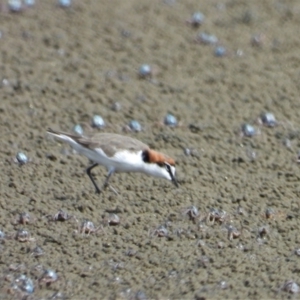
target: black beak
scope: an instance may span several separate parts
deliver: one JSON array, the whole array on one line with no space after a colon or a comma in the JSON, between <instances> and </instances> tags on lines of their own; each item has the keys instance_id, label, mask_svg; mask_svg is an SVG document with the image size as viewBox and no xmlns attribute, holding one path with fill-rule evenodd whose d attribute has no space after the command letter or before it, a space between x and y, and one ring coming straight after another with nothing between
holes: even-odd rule
<instances>
[{"instance_id":1,"label":"black beak","mask_svg":"<svg viewBox=\"0 0 300 300\"><path fill-rule=\"evenodd\" d=\"M179 186L177 181L175 177L173 175L172 177L172 181L174 185L178 188Z\"/></svg>"},{"instance_id":2,"label":"black beak","mask_svg":"<svg viewBox=\"0 0 300 300\"><path fill-rule=\"evenodd\" d=\"M171 180L176 187L178 188L179 186L175 176L172 172L171 167L168 163L165 163L166 169L168 172L171 178Z\"/></svg>"}]
</instances>

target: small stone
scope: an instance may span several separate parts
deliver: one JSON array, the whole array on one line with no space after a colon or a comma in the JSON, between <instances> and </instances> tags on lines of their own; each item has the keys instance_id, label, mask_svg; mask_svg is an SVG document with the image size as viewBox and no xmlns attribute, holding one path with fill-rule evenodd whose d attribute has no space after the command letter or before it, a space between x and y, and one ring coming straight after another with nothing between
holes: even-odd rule
<instances>
[{"instance_id":1,"label":"small stone","mask_svg":"<svg viewBox=\"0 0 300 300\"><path fill-rule=\"evenodd\" d=\"M278 124L275 117L272 113L268 112L264 113L262 113L261 116L261 120L262 124L268 127L274 127Z\"/></svg>"},{"instance_id":2,"label":"small stone","mask_svg":"<svg viewBox=\"0 0 300 300\"><path fill-rule=\"evenodd\" d=\"M116 111L120 111L122 107L120 103L118 102L114 102L111 107L112 110L118 112Z\"/></svg>"},{"instance_id":3,"label":"small stone","mask_svg":"<svg viewBox=\"0 0 300 300\"><path fill-rule=\"evenodd\" d=\"M145 78L143 79L151 77L152 73L152 69L150 65L146 64L144 64L140 66L139 70L138 74L139 73L140 78Z\"/></svg>"},{"instance_id":4,"label":"small stone","mask_svg":"<svg viewBox=\"0 0 300 300\"><path fill-rule=\"evenodd\" d=\"M20 0L9 0L8 3L8 9L12 12L21 12L23 9L22 1Z\"/></svg>"},{"instance_id":5,"label":"small stone","mask_svg":"<svg viewBox=\"0 0 300 300\"><path fill-rule=\"evenodd\" d=\"M105 123L102 117L98 115L95 115L92 120L92 127L94 127L98 129L101 129L105 127Z\"/></svg>"},{"instance_id":6,"label":"small stone","mask_svg":"<svg viewBox=\"0 0 300 300\"><path fill-rule=\"evenodd\" d=\"M22 291L27 292L25 293L32 294L34 291L34 286L32 280L29 278L27 278L27 280L23 282L22 286L20 287Z\"/></svg>"},{"instance_id":7,"label":"small stone","mask_svg":"<svg viewBox=\"0 0 300 300\"><path fill-rule=\"evenodd\" d=\"M256 130L255 129L252 125L246 123L242 125L242 134L247 137L252 137L257 134Z\"/></svg>"},{"instance_id":8,"label":"small stone","mask_svg":"<svg viewBox=\"0 0 300 300\"><path fill-rule=\"evenodd\" d=\"M299 293L300 289L299 290L299 286L296 282L292 281L287 281L284 285L283 289L287 292L293 294Z\"/></svg>"},{"instance_id":9,"label":"small stone","mask_svg":"<svg viewBox=\"0 0 300 300\"><path fill-rule=\"evenodd\" d=\"M164 119L164 124L171 127L176 127L178 124L176 117L171 114L167 114Z\"/></svg>"},{"instance_id":10,"label":"small stone","mask_svg":"<svg viewBox=\"0 0 300 300\"><path fill-rule=\"evenodd\" d=\"M28 7L31 7L35 5L35 0L24 0L24 4Z\"/></svg>"},{"instance_id":11,"label":"small stone","mask_svg":"<svg viewBox=\"0 0 300 300\"><path fill-rule=\"evenodd\" d=\"M222 289L223 290L228 288L229 287L227 282L223 280L224 281L220 281L218 285L220 289Z\"/></svg>"},{"instance_id":12,"label":"small stone","mask_svg":"<svg viewBox=\"0 0 300 300\"><path fill-rule=\"evenodd\" d=\"M19 277L15 279L15 283L16 283L19 289L26 293L31 294L34 292L34 288L33 281L25 275L20 275Z\"/></svg>"},{"instance_id":13,"label":"small stone","mask_svg":"<svg viewBox=\"0 0 300 300\"><path fill-rule=\"evenodd\" d=\"M195 26L196 27L197 27L203 24L204 22L205 17L204 16L201 12L195 12L192 16L192 17L190 21L191 25Z\"/></svg>"},{"instance_id":14,"label":"small stone","mask_svg":"<svg viewBox=\"0 0 300 300\"><path fill-rule=\"evenodd\" d=\"M142 128L139 122L135 120L131 120L129 124L129 126L132 131L139 132L143 129Z\"/></svg>"},{"instance_id":15,"label":"small stone","mask_svg":"<svg viewBox=\"0 0 300 300\"><path fill-rule=\"evenodd\" d=\"M200 32L202 33L199 33L197 37L197 41L198 41L204 44L209 45L214 45L218 43L218 38L216 36L208 34L204 32Z\"/></svg>"},{"instance_id":16,"label":"small stone","mask_svg":"<svg viewBox=\"0 0 300 300\"><path fill-rule=\"evenodd\" d=\"M190 156L191 154L191 149L187 148L184 148L184 153L186 156Z\"/></svg>"},{"instance_id":17,"label":"small stone","mask_svg":"<svg viewBox=\"0 0 300 300\"><path fill-rule=\"evenodd\" d=\"M70 0L59 0L58 2L59 6L64 7L62 8L67 8L71 6L72 1Z\"/></svg>"},{"instance_id":18,"label":"small stone","mask_svg":"<svg viewBox=\"0 0 300 300\"><path fill-rule=\"evenodd\" d=\"M84 131L81 125L80 124L76 124L73 128L73 132L79 135L83 135Z\"/></svg>"},{"instance_id":19,"label":"small stone","mask_svg":"<svg viewBox=\"0 0 300 300\"><path fill-rule=\"evenodd\" d=\"M5 233L4 232L0 230L0 240L5 238Z\"/></svg>"},{"instance_id":20,"label":"small stone","mask_svg":"<svg viewBox=\"0 0 300 300\"><path fill-rule=\"evenodd\" d=\"M225 56L227 51L226 52L226 48L222 46L217 46L214 51L215 56L217 57L221 57Z\"/></svg>"},{"instance_id":21,"label":"small stone","mask_svg":"<svg viewBox=\"0 0 300 300\"><path fill-rule=\"evenodd\" d=\"M32 251L32 256L36 257L44 255L44 252L42 248L38 246L36 246Z\"/></svg>"},{"instance_id":22,"label":"small stone","mask_svg":"<svg viewBox=\"0 0 300 300\"><path fill-rule=\"evenodd\" d=\"M140 300L147 300L148 299L143 291L140 290L136 292L138 293L135 294L135 298L133 299Z\"/></svg>"},{"instance_id":23,"label":"small stone","mask_svg":"<svg viewBox=\"0 0 300 300\"><path fill-rule=\"evenodd\" d=\"M45 270L44 274L42 276L41 281L43 281L47 283L55 282L58 278L57 274L54 270L48 269L49 270Z\"/></svg>"},{"instance_id":24,"label":"small stone","mask_svg":"<svg viewBox=\"0 0 300 300\"><path fill-rule=\"evenodd\" d=\"M28 163L29 160L27 156L22 152L18 152L16 156L16 160L20 165L24 165L24 164Z\"/></svg>"}]
</instances>

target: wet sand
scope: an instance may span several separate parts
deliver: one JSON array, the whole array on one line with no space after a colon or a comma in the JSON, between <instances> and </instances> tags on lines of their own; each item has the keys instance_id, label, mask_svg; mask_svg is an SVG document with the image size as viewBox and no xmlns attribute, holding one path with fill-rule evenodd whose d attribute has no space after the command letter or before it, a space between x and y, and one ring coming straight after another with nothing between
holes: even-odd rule
<instances>
[{"instance_id":1,"label":"wet sand","mask_svg":"<svg viewBox=\"0 0 300 300\"><path fill-rule=\"evenodd\" d=\"M299 43L298 39L300 6L298 1L201 1L108 1L77 1L68 9L61 9L52 1L39 1L35 7L18 14L1 12L0 23L1 66L0 117L1 150L0 229L6 236L0 243L0 299L21 298L27 294L13 287L22 273L33 281L35 289L27 299L261 299L298 297L289 293L284 285L289 279L299 284L299 211L299 166L296 160L299 147L299 119L300 115L299 88ZM46 136L47 127L69 131L78 123L89 123L95 114L101 115L107 124L105 131L130 135L173 157L177 164L178 190L170 182L136 174L116 174L110 182L120 195L109 189L98 196L84 170L90 164L86 158L74 153L70 148ZM214 57L214 47L194 42L196 35L201 31L216 35L228 54L223 57ZM271 111L279 122L274 128L259 125L257 121L261 113ZM157 72L149 81L138 78L137 71L143 63L153 65ZM205 23L196 29L185 23L196 10L205 14ZM104 228L95 233L81 234L78 230L84 219ZM180 125L173 129L161 124L168 111L177 117ZM258 134L250 138L240 136L242 123L253 124ZM143 127L142 133L124 132L124 127L133 119L138 120ZM42 273L50 268L58 274L58 281L46 284ZM65 221L51 221L51 216L57 213L60 208L73 217ZM20 150L32 160L21 166L12 160ZM29 241L23 242L16 239L16 231L23 228L30 233ZM99 185L106 175L106 170L100 166L93 171ZM28 224L18 224L17 215L24 212L30 213L31 219ZM111 212L120 216L120 224L112 226L107 223ZM200 214L192 220L186 211L192 204L198 208ZM169 234L159 237L156 228L163 225ZM43 249L43 255L35 256L32 251L37 245ZM255 46L250 41L255 34L262 38ZM111 108L116 101L122 108L116 111ZM191 149L191 155L185 155L185 148Z\"/></svg>"}]
</instances>

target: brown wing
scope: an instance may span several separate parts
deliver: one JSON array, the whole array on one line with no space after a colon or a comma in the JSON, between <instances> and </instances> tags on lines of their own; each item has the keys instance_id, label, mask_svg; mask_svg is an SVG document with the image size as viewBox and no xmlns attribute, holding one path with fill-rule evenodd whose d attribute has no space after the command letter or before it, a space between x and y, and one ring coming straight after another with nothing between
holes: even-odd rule
<instances>
[{"instance_id":1,"label":"brown wing","mask_svg":"<svg viewBox=\"0 0 300 300\"><path fill-rule=\"evenodd\" d=\"M88 147L91 148L100 148L104 151L106 155L111 156L113 156L116 151L121 150L125 148L130 151L137 151L149 149L149 147L145 144L135 139L128 136L118 135L120 134L106 133L99 133L95 135L88 139Z\"/></svg>"},{"instance_id":2,"label":"brown wing","mask_svg":"<svg viewBox=\"0 0 300 300\"><path fill-rule=\"evenodd\" d=\"M132 138L128 136L124 136L116 134L108 133L98 133L91 137L84 140L79 139L79 143L83 142L86 147L93 148L100 148L109 156L113 156L116 151L121 150L125 148L130 151L135 151L146 150L150 148L145 144L136 139Z\"/></svg>"},{"instance_id":3,"label":"brown wing","mask_svg":"<svg viewBox=\"0 0 300 300\"><path fill-rule=\"evenodd\" d=\"M116 151L124 149L125 146L127 150L131 151L148 150L149 146L136 139L132 138L128 136L124 136L112 133L98 133L93 135L87 136L82 136L75 134L52 130L53 129L47 129L48 132L58 136L61 135L65 135L71 138L83 146L92 149L96 148L100 148L109 156L113 156Z\"/></svg>"}]
</instances>

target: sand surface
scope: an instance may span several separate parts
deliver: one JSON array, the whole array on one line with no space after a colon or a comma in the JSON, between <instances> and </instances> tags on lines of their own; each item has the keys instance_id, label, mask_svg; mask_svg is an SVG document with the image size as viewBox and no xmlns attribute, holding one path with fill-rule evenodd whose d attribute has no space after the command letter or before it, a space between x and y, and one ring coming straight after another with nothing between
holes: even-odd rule
<instances>
[{"instance_id":1,"label":"sand surface","mask_svg":"<svg viewBox=\"0 0 300 300\"><path fill-rule=\"evenodd\" d=\"M6 12L3 6L0 15L0 133L1 137L0 160L1 168L0 187L0 230L7 236L0 241L0 299L199 299L257 299L299 297L288 290L297 292L300 266L299 205L299 165L297 161L300 131L299 50L300 2L296 0L286 1L266 1L126 0L118 1L74 0L71 9L61 9L51 0L40 1L35 6L19 14ZM102 116L106 123L105 131L133 136L175 159L180 187L176 189L170 182L136 174L116 174L110 182L120 195L109 189L98 196L84 170L90 164L86 158L75 153L67 146L46 136L47 127L69 131L78 123L90 123L95 114ZM199 31L214 34L228 51L225 57L215 57L214 46L194 42ZM273 128L259 125L257 121L262 112L272 112L279 123ZM186 23L194 11L202 11L206 22L197 29ZM139 66L146 63L155 68L152 79L140 79L137 74ZM242 123L252 124L258 131L253 138L241 137L240 130ZM99 230L88 235L79 233L82 220L92 221ZM22 289L22 273L32 280L35 292L26 294ZM144 130L138 133L123 131L132 119L139 121ZM179 124L175 129L161 124L168 112L177 118ZM30 158L30 162L21 166L13 160L20 150ZM65 221L51 221L60 208L73 217ZM44 271L50 269L58 274L56 282L46 282ZM104 179L106 169L99 167L93 171L99 185ZM27 230L30 235L25 242L18 241L17 232L21 229ZM191 220L186 209L193 205L199 209L199 215ZM19 224L18 214L26 212L32 217L28 223ZM117 226L108 225L111 213L119 215L120 222ZM158 226L166 226L167 236L159 236ZM38 245L44 254L38 257L33 250ZM120 110L113 110L116 101L120 106ZM294 285L284 285L288 281L295 281Z\"/></svg>"}]
</instances>

